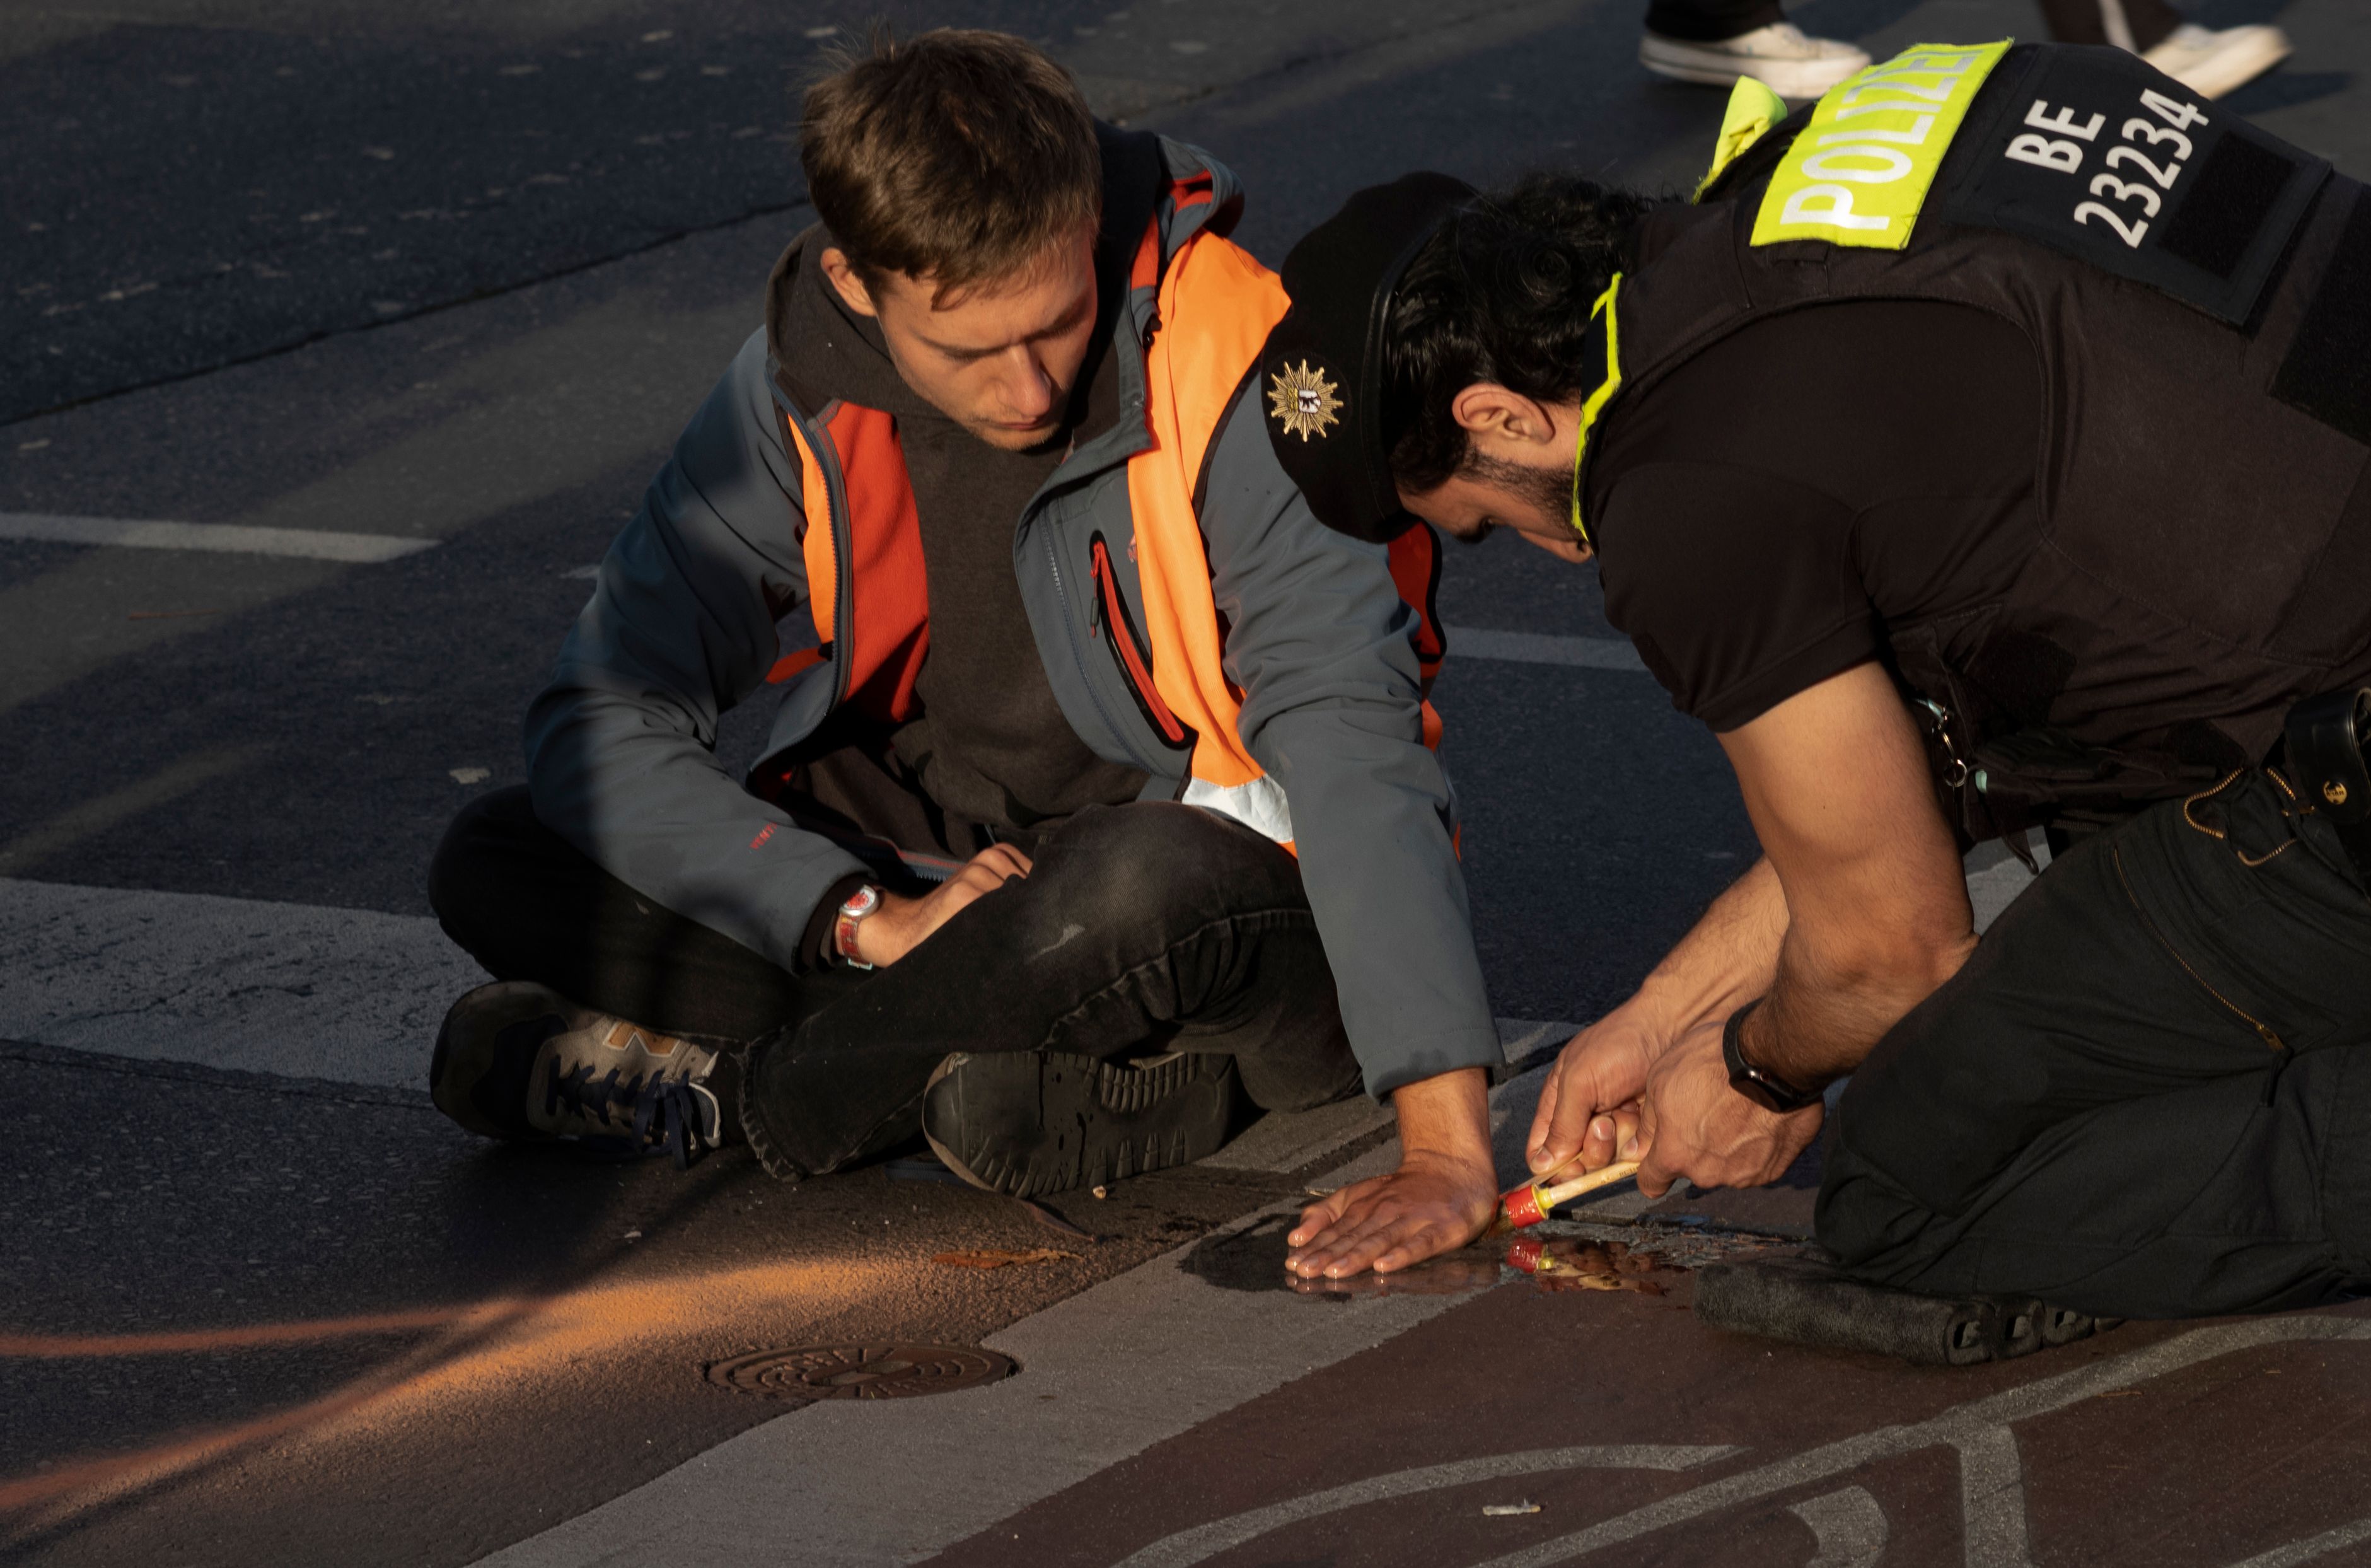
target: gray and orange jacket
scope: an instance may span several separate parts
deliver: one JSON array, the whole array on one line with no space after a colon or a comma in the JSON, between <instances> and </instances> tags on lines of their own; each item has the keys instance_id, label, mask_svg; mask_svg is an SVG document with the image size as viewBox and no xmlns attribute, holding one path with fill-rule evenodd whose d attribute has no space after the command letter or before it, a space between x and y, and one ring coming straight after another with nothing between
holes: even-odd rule
<instances>
[{"instance_id":1,"label":"gray and orange jacket","mask_svg":"<svg viewBox=\"0 0 2371 1568\"><path fill-rule=\"evenodd\" d=\"M1273 276L1223 237L1241 204L1234 177L1197 149L1138 134L1129 151L1162 176L1109 344L1119 374L1119 419L1065 459L1016 518L1012 557L1033 634L1065 718L1098 755L1148 773L1145 798L1179 799L1224 812L1294 848L1370 1093L1502 1057L1474 947L1448 784L1423 691L1441 643L1422 605L1437 568L1425 530L1387 552L1319 525L1277 462L1247 377L1286 298ZM636 890L790 969L818 901L864 864L832 841L802 830L769 798L787 756L844 704L891 724L908 715L929 641L928 578L893 417L841 401L803 408L782 376L779 320L753 334L692 421L611 551L526 727L537 816ZM771 683L781 696L758 762L736 780L713 755L719 715Z\"/></svg>"}]
</instances>

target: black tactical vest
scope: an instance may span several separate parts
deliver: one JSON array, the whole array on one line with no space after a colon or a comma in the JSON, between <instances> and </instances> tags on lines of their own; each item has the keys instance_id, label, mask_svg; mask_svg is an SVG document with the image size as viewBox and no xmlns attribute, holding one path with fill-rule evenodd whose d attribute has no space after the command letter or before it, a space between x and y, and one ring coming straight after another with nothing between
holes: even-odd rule
<instances>
[{"instance_id":1,"label":"black tactical vest","mask_svg":"<svg viewBox=\"0 0 2371 1568\"><path fill-rule=\"evenodd\" d=\"M1596 420L1602 431L1674 367L1730 333L1784 310L1861 299L1931 300L1977 307L2015 324L2032 345L2043 382L2042 442L2033 456L2040 542L2007 592L1968 613L1886 628L1899 676L1929 715L1937 777L1966 833L1979 840L2046 819L2078 826L2205 785L2271 753L2296 700L2371 679L2371 209L2361 185L2196 97L2120 50L2021 45L1998 61L1967 109L1900 250L1852 249L1814 239L1752 243L1764 198L1806 118L1799 112L1721 171L1694 204L1647 219L1614 302L1621 380ZM1602 503L1618 476L1594 461L1590 441L1578 486L1583 513ZM1933 374L1906 348L1902 375ZM1858 168L1881 173L1891 153L1876 151Z\"/></svg>"}]
</instances>

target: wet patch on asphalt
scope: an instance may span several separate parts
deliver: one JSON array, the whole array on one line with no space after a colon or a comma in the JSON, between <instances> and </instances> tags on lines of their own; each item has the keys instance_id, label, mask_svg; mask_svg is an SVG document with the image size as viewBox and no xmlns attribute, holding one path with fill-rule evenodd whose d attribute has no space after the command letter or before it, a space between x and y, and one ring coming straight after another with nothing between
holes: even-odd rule
<instances>
[{"instance_id":1,"label":"wet patch on asphalt","mask_svg":"<svg viewBox=\"0 0 2371 1568\"><path fill-rule=\"evenodd\" d=\"M1364 1273L1343 1279L1303 1279L1284 1266L1295 1214L1277 1214L1206 1237L1178 1261L1180 1269L1220 1289L1244 1292L1280 1291L1334 1302L1397 1295L1457 1295L1526 1279L1539 1291L1618 1290L1661 1295L1668 1281L1705 1264L1794 1246L1790 1239L1716 1229L1699 1223L1617 1225L1550 1220L1510 1237L1499 1235L1392 1274Z\"/></svg>"}]
</instances>

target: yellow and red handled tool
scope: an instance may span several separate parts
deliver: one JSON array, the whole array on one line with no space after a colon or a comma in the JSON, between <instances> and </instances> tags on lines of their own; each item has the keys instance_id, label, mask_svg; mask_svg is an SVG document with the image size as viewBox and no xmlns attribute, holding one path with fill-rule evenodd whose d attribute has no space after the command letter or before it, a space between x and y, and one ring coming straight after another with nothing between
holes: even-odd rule
<instances>
[{"instance_id":1,"label":"yellow and red handled tool","mask_svg":"<svg viewBox=\"0 0 2371 1568\"><path fill-rule=\"evenodd\" d=\"M1617 1183L1634 1176L1639 1167L1637 1160L1617 1162L1590 1172L1561 1180L1555 1179L1556 1172L1503 1194L1495 1230L1525 1228L1544 1220L1556 1206L1587 1192Z\"/></svg>"}]
</instances>

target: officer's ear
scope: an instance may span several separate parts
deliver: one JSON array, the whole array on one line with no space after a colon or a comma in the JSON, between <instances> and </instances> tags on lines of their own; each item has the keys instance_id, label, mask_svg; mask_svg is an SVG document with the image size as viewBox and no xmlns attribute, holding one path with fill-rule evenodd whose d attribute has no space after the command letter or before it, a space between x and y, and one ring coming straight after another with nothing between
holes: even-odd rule
<instances>
[{"instance_id":1,"label":"officer's ear","mask_svg":"<svg viewBox=\"0 0 2371 1568\"><path fill-rule=\"evenodd\" d=\"M1557 422L1545 405L1495 383L1482 382L1470 385L1456 394L1451 405L1452 415L1479 448L1495 456L1512 457L1503 447L1551 444L1556 437Z\"/></svg>"}]
</instances>

